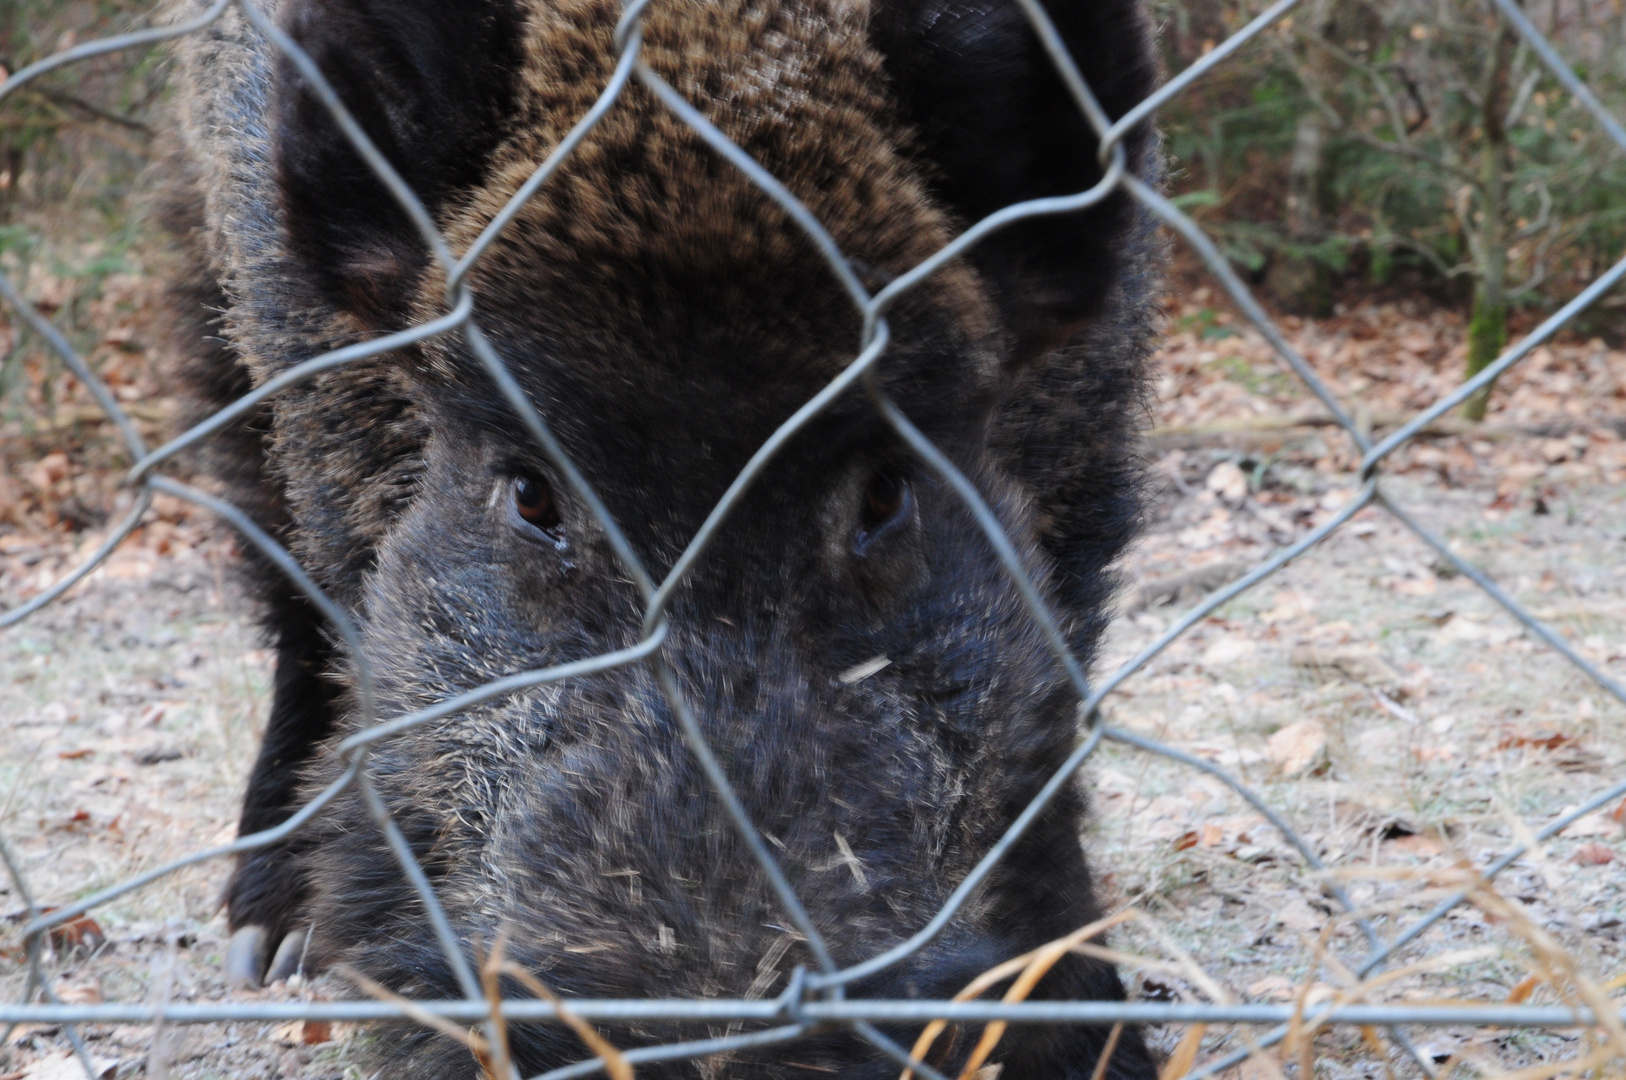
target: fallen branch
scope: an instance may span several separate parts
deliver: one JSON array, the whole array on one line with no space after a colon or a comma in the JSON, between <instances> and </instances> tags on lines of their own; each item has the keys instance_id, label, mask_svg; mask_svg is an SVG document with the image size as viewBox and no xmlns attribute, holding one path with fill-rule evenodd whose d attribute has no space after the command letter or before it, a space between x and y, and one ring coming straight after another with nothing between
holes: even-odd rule
<instances>
[{"instance_id":1,"label":"fallen branch","mask_svg":"<svg viewBox=\"0 0 1626 1080\"><path fill-rule=\"evenodd\" d=\"M1119 610L1120 616L1128 617L1177 598L1188 590L1205 594L1225 586L1243 575L1255 564L1247 559L1230 559L1203 566L1192 570L1159 578L1144 580L1127 594Z\"/></svg>"},{"instance_id":2,"label":"fallen branch","mask_svg":"<svg viewBox=\"0 0 1626 1080\"><path fill-rule=\"evenodd\" d=\"M1324 428L1339 426L1330 414L1289 414L1257 417L1194 426L1162 426L1151 428L1146 437L1149 444L1159 450L1197 446L1249 443L1277 444L1296 438L1307 438ZM1606 423L1560 419L1544 423L1517 425L1468 421L1460 416L1448 415L1438 418L1419 430L1416 436L1430 438L1465 436L1492 441L1532 438L1553 438L1605 429L1618 436L1626 436L1626 422ZM1411 421L1415 414L1399 413L1375 413L1370 415L1370 431L1394 430Z\"/></svg>"}]
</instances>

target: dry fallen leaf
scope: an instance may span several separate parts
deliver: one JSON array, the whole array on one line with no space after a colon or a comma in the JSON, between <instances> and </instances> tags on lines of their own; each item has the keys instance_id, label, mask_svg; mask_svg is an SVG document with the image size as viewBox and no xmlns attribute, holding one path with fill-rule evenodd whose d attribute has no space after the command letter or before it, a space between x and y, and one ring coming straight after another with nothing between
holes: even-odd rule
<instances>
[{"instance_id":1,"label":"dry fallen leaf","mask_svg":"<svg viewBox=\"0 0 1626 1080\"><path fill-rule=\"evenodd\" d=\"M285 1045L317 1045L333 1040L332 1024L326 1021L307 1020L301 1021L296 1020L277 1025L272 1032L272 1038Z\"/></svg>"},{"instance_id":2,"label":"dry fallen leaf","mask_svg":"<svg viewBox=\"0 0 1626 1080\"><path fill-rule=\"evenodd\" d=\"M80 948L86 952L93 953L107 943L107 937L96 920L88 916L80 916L50 928L47 937L54 952L67 953ZM39 912L42 916L56 910L54 904L42 904ZM25 910L8 915L9 921L18 921L29 912ZM22 957L21 950L0 950L0 955Z\"/></svg>"},{"instance_id":3,"label":"dry fallen leaf","mask_svg":"<svg viewBox=\"0 0 1626 1080\"><path fill-rule=\"evenodd\" d=\"M1301 721L1282 728L1270 737L1267 746L1268 757L1280 770L1283 776L1292 777L1319 763L1326 749L1327 740L1324 728L1318 721Z\"/></svg>"},{"instance_id":4,"label":"dry fallen leaf","mask_svg":"<svg viewBox=\"0 0 1626 1080\"><path fill-rule=\"evenodd\" d=\"M1436 856L1444 852L1444 847L1437 839L1421 834L1397 837L1383 842L1382 849L1387 852L1407 854L1425 858Z\"/></svg>"},{"instance_id":5,"label":"dry fallen leaf","mask_svg":"<svg viewBox=\"0 0 1626 1080\"><path fill-rule=\"evenodd\" d=\"M1254 1056L1238 1064L1234 1072L1224 1074L1228 1077L1234 1077L1234 1080L1278 1080L1282 1074L1279 1067L1274 1067Z\"/></svg>"},{"instance_id":6,"label":"dry fallen leaf","mask_svg":"<svg viewBox=\"0 0 1626 1080\"><path fill-rule=\"evenodd\" d=\"M1309 614L1315 606L1315 598L1307 593L1285 590L1277 593L1274 598L1274 606L1261 613L1259 617L1261 621L1267 624L1290 621Z\"/></svg>"},{"instance_id":7,"label":"dry fallen leaf","mask_svg":"<svg viewBox=\"0 0 1626 1080\"><path fill-rule=\"evenodd\" d=\"M1225 665L1254 653L1257 647L1253 641L1239 637L1225 637L1206 648L1198 661L1207 668Z\"/></svg>"},{"instance_id":8,"label":"dry fallen leaf","mask_svg":"<svg viewBox=\"0 0 1626 1080\"><path fill-rule=\"evenodd\" d=\"M1378 581L1381 586L1402 595L1417 597L1434 596L1438 590L1438 579L1431 574L1425 576L1404 578L1390 575Z\"/></svg>"},{"instance_id":9,"label":"dry fallen leaf","mask_svg":"<svg viewBox=\"0 0 1626 1080\"><path fill-rule=\"evenodd\" d=\"M1205 488L1230 503L1240 503L1248 494L1248 481L1246 475L1235 462L1225 461L1215 466L1209 473L1205 481Z\"/></svg>"},{"instance_id":10,"label":"dry fallen leaf","mask_svg":"<svg viewBox=\"0 0 1626 1080\"><path fill-rule=\"evenodd\" d=\"M1575 737L1559 732L1544 730L1521 732L1509 729L1504 731L1498 743L1497 749L1505 749L1528 746L1548 750L1554 750L1576 741Z\"/></svg>"},{"instance_id":11,"label":"dry fallen leaf","mask_svg":"<svg viewBox=\"0 0 1626 1080\"><path fill-rule=\"evenodd\" d=\"M69 1050L42 1059L24 1068L21 1075L28 1080L85 1080L86 1072L80 1060ZM115 1074L119 1064L118 1060L92 1057L93 1080L102 1080Z\"/></svg>"},{"instance_id":12,"label":"dry fallen leaf","mask_svg":"<svg viewBox=\"0 0 1626 1080\"><path fill-rule=\"evenodd\" d=\"M43 492L49 491L53 485L65 478L68 474L70 465L68 457L65 453L58 451L46 455L29 468L25 474L30 483L37 489Z\"/></svg>"},{"instance_id":13,"label":"dry fallen leaf","mask_svg":"<svg viewBox=\"0 0 1626 1080\"><path fill-rule=\"evenodd\" d=\"M106 943L106 935L97 922L88 915L82 915L49 929L48 936L51 947L58 953L64 953L77 949L93 952ZM52 909L42 908L42 913L47 913Z\"/></svg>"},{"instance_id":14,"label":"dry fallen leaf","mask_svg":"<svg viewBox=\"0 0 1626 1080\"><path fill-rule=\"evenodd\" d=\"M1593 866L1606 865L1614 861L1617 856L1615 850L1601 843L1592 842L1581 846L1574 854L1572 858L1575 863L1585 866Z\"/></svg>"},{"instance_id":15,"label":"dry fallen leaf","mask_svg":"<svg viewBox=\"0 0 1626 1080\"><path fill-rule=\"evenodd\" d=\"M1274 921L1290 929L1309 931L1319 930L1326 921L1325 917L1301 897L1296 895L1290 895L1271 912Z\"/></svg>"},{"instance_id":16,"label":"dry fallen leaf","mask_svg":"<svg viewBox=\"0 0 1626 1080\"><path fill-rule=\"evenodd\" d=\"M1361 646L1323 647L1301 644L1291 649L1290 660L1294 666L1328 674L1338 674L1355 682L1375 686L1395 686L1402 682L1402 676L1372 648Z\"/></svg>"},{"instance_id":17,"label":"dry fallen leaf","mask_svg":"<svg viewBox=\"0 0 1626 1080\"><path fill-rule=\"evenodd\" d=\"M1599 813L1590 813L1579 818L1563 830L1563 835L1571 837L1593 837L1618 838L1626 835L1626 826L1612 817Z\"/></svg>"},{"instance_id":18,"label":"dry fallen leaf","mask_svg":"<svg viewBox=\"0 0 1626 1080\"><path fill-rule=\"evenodd\" d=\"M1297 986L1293 981L1282 975L1268 975L1247 986L1247 994L1250 999L1260 999L1282 1001L1292 1000L1297 991Z\"/></svg>"},{"instance_id":19,"label":"dry fallen leaf","mask_svg":"<svg viewBox=\"0 0 1626 1080\"><path fill-rule=\"evenodd\" d=\"M99 986L93 983L74 986L58 986L56 993L57 997L65 1004L98 1004L103 1002L104 998Z\"/></svg>"}]
</instances>

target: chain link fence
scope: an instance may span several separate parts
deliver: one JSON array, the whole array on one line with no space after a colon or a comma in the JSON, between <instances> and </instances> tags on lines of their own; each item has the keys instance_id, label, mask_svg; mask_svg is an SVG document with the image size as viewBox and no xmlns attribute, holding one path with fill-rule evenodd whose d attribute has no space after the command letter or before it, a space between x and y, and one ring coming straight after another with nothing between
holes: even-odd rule
<instances>
[{"instance_id":1,"label":"chain link fence","mask_svg":"<svg viewBox=\"0 0 1626 1080\"><path fill-rule=\"evenodd\" d=\"M844 1026L918 1076L943 1080L943 1073L921 1060L930 1038L907 1050L874 1024L1170 1024L1186 1031L1164 1074L1198 1080L1258 1057L1277 1044L1300 1045L1320 1027L1358 1025L1376 1047L1380 1029L1425 1077L1449 1073L1414 1045L1407 1031L1420 1027L1578 1028L1586 1032L1584 1055L1564 1065L1519 1075L1617 1075L1626 1065L1626 1018L1604 990L1576 975L1560 1004L1367 1004L1361 999L1388 962L1461 904L1492 902L1491 880L1541 842L1626 793L1626 779L1598 790L1487 865L1458 867L1457 886L1426 914L1388 937L1362 916L1334 874L1321 878L1328 895L1354 917L1369 951L1341 962L1360 980L1352 990L1315 1005L1235 1002L1209 981L1207 1002L984 1001L845 999L841 989L897 964L931 942L1104 740L1163 757L1220 780L1268 820L1316 873L1327 870L1315 849L1257 793L1217 765L1104 721L1101 703L1200 621L1316 546L1367 507L1388 513L1597 686L1626 705L1626 690L1472 564L1384 488L1384 464L1391 454L1525 357L1626 277L1626 259L1616 264L1478 375L1380 440L1375 441L1279 330L1201 228L1164 195L1127 172L1121 138L1289 13L1299 0L1280 0L1115 122L1103 112L1038 0L1018 0L1098 140L1103 179L1087 191L1002 208L875 294L868 292L826 230L790 192L640 60L640 17L651 0L631 0L615 30L620 62L596 102L464 254L454 255L422 204L352 118L311 59L250 0L218 0L194 20L75 46L19 71L0 86L0 99L46 72L89 58L200 32L234 7L294 65L421 233L447 278L445 316L300 363L161 447L149 448L126 412L64 335L1 275L0 295L83 382L116 426L134 463L126 481L138 495L127 515L79 568L0 618L0 628L15 625L59 598L99 565L139 526L156 493L163 492L216 513L265 555L329 618L357 664L362 729L337 747L349 765L338 780L279 826L168 863L48 912L39 907L11 851L0 851L30 914L22 933L30 973L21 1002L0 1005L0 1024L61 1024L88 1075L96 1076L79 1025L312 1020L364 1023L405 1018L461 1032L467 1042L497 1054L502 1022L656 1021L730 1024L728 1036L619 1050L587 1038L597 1055L536 1078L549 1080L707 1056L796 1040L818 1028ZM853 966L839 967L734 791L662 656L668 602L744 494L779 449L838 396L866 393L881 417L971 511L1081 700L1082 738L1077 748L927 925L897 946ZM993 513L975 487L880 390L872 374L889 343L886 313L895 300L991 233L1020 220L1085 209L1121 188L1188 243L1297 378L1317 397L1361 453L1359 490L1331 518L1191 609L1139 654L1095 683L1089 680ZM751 458L662 581L654 581L475 321L466 273L635 80L789 214L822 255L864 319L864 347L840 375L784 422ZM517 691L634 663L654 671L710 784L819 965L772 1000L572 1000L567 1008L549 996L499 1001L461 946L422 867L367 780L368 751L409 729ZM328 370L441 334L461 334L529 431L593 513L644 600L643 638L635 647L504 678L407 716L375 717L371 682L355 625L288 554L238 509L161 473L159 467L288 387ZM103 905L183 868L276 844L303 826L352 784L359 789L422 903L464 995L461 1000L248 1001L66 1004L55 995L43 964L51 934ZM1626 151L1626 132L1513 0L1492 0L1500 15L1619 147ZM1239 1025L1242 1046L1198 1064L1195 1058L1207 1025ZM988 978L1041 972L1047 961L1037 953L993 970ZM1087 951L1097 925L1055 944Z\"/></svg>"}]
</instances>

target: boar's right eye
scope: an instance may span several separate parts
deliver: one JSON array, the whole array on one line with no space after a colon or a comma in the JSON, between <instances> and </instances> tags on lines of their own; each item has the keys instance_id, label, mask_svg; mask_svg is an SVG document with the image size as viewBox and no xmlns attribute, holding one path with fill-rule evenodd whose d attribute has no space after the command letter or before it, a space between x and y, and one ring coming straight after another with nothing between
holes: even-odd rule
<instances>
[{"instance_id":1,"label":"boar's right eye","mask_svg":"<svg viewBox=\"0 0 1626 1080\"><path fill-rule=\"evenodd\" d=\"M540 530L549 531L557 528L561 522L550 485L546 479L535 475L523 475L514 479L512 486L512 496L515 510L523 521Z\"/></svg>"},{"instance_id":2,"label":"boar's right eye","mask_svg":"<svg viewBox=\"0 0 1626 1080\"><path fill-rule=\"evenodd\" d=\"M859 529L853 541L856 554L865 555L874 542L908 518L912 501L908 481L898 473L883 469L872 476L864 492L859 518Z\"/></svg>"}]
</instances>

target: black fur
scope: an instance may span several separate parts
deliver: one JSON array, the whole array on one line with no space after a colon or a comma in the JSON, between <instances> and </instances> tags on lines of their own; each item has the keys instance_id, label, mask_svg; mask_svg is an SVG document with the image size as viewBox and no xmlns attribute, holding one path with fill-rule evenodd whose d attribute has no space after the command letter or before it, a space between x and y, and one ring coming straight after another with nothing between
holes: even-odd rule
<instances>
[{"instance_id":1,"label":"black fur","mask_svg":"<svg viewBox=\"0 0 1626 1080\"><path fill-rule=\"evenodd\" d=\"M839 401L780 453L674 596L666 658L735 785L842 964L885 950L924 923L1074 746L1076 698L969 514L856 394ZM853 356L860 320L812 247L783 213L636 85L470 273L480 325L657 576L670 565L754 448ZM368 770L471 955L507 932L509 955L564 995L697 997L776 993L808 954L704 781L652 672L638 664L484 704L377 746ZM458 336L330 374L287 394L228 446L218 469L359 624L386 718L514 672L596 654L637 640L640 606L595 520L532 442ZM1081 191L1099 178L1093 138L1011 0L727 0L657 3L645 13L645 60L806 202L872 280L902 273L979 217L1017 200ZM1159 253L1143 214L1117 196L1091 211L1009 229L897 302L880 384L986 493L1083 659L1093 654L1112 585L1111 565L1138 521L1135 441ZM181 57L188 144L175 158L173 205L194 264L176 291L182 306L217 305L227 346L205 352L187 377L214 399L336 345L442 311L441 279L418 238L286 63L274 60L231 15ZM609 0L482 3L286 0L278 13L460 250L594 98L615 61ZM348 961L401 994L459 994L422 911L355 792L346 793L292 843L241 861L229 892L232 926L313 927L312 962ZM1078 836L1086 794L1067 788L959 917L921 954L851 990L857 996L948 997L988 967L1077 929L1101 913ZM306 604L268 581L260 585L279 661L271 724L245 800L244 831L277 822L342 768L331 745L357 726L354 666ZM1137 0L1073 1L1052 12L1106 110L1117 116L1150 90L1154 65ZM893 1077L898 1068L846 1032L700 1066L700 1075ZM1099 1029L1015 1028L999 1047L1004 1080L1091 1077L1105 1033ZM391 1076L474 1076L477 1067L457 1044L417 1029L387 1042ZM1110 966L1073 956L1045 977L1037 997L1117 999L1124 991ZM526 1075L581 1056L568 1032L514 1027L514 1055ZM1146 1080L1156 1072L1138 1032L1126 1031L1106 1076ZM516 477L553 496L545 533L526 523L514 504ZM1139 130L1126 143L1134 171L1156 181L1156 137ZM605 1030L624 1046L697 1033L656 1026ZM936 1058L955 1070L975 1039L963 1033ZM858 682L841 673L881 655L887 665ZM642 1068L642 1076L695 1076L684 1064Z\"/></svg>"},{"instance_id":2,"label":"black fur","mask_svg":"<svg viewBox=\"0 0 1626 1080\"><path fill-rule=\"evenodd\" d=\"M262 744L249 780L239 824L240 835L262 830L283 822L297 807L299 772L334 728L338 687L328 676L335 658L325 621L258 550L249 546L244 555L251 588L263 603L262 619L277 653L272 704ZM171 147L159 159L182 173L168 176L155 209L158 222L177 240L180 257L168 276L172 336L189 346L175 375L190 392L185 419L192 423L252 390L252 378L221 334L220 316L229 303L218 279L208 271L204 221L197 200L188 197L199 180L186 169L187 160ZM198 464L224 482L229 499L271 534L287 541L291 524L280 486L268 472L270 409L262 407L203 446ZM278 935L290 929L289 917L303 897L303 878L286 843L246 855L224 894L234 925L257 924Z\"/></svg>"},{"instance_id":3,"label":"black fur","mask_svg":"<svg viewBox=\"0 0 1626 1080\"><path fill-rule=\"evenodd\" d=\"M520 34L518 14L507 0L406 5L388 0L329 0L295 5L285 29L312 58L358 123L432 213L449 197L478 185L486 160L512 111ZM380 322L398 314L404 288L424 264L429 252L418 230L287 59L280 61L277 163L291 249L334 305Z\"/></svg>"},{"instance_id":4,"label":"black fur","mask_svg":"<svg viewBox=\"0 0 1626 1080\"><path fill-rule=\"evenodd\" d=\"M969 0L891 0L876 7L872 32L905 114L917 130L919 153L944 201L970 223L1021 201L1082 192L1100 180L1096 135L1070 95L1018 4ZM1102 304L1124 267L1122 237L1134 215L1133 204L1121 191L1093 209L1062 217L1052 216L1006 228L977 247L971 258L996 290L996 299L1017 338L1016 360L1028 359L1065 341ZM1132 4L1075 2L1049 4L1050 14L1094 95L1114 119L1143 98L1155 72L1152 55L1134 48L1144 35L1141 15ZM1134 172L1144 168L1145 134L1129 142Z\"/></svg>"},{"instance_id":5,"label":"black fur","mask_svg":"<svg viewBox=\"0 0 1626 1080\"><path fill-rule=\"evenodd\" d=\"M336 659L326 621L312 611L306 599L284 587L267 593L266 625L279 634L275 642L277 659L271 708L258 756L249 777L239 827L240 836L278 826L294 812L300 800L299 774L334 728L339 688L329 676ZM304 878L296 860L304 839L297 834L285 843L246 854L232 877L225 900L234 925L264 925L272 943L293 929L291 918L305 900Z\"/></svg>"}]
</instances>

